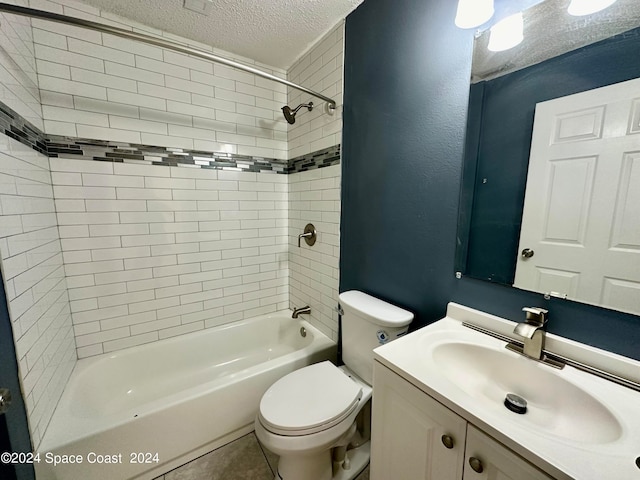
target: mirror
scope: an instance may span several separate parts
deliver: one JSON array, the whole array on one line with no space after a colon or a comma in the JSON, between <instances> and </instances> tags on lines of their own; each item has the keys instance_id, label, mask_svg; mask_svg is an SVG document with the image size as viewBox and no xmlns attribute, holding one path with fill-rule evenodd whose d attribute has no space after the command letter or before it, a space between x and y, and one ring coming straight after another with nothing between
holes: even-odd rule
<instances>
[{"instance_id":1,"label":"mirror","mask_svg":"<svg viewBox=\"0 0 640 480\"><path fill-rule=\"evenodd\" d=\"M602 88L613 88L640 77L640 3L636 0L619 0L603 11L585 17L574 17L566 13L570 0L545 0L524 11L524 40L518 47L501 52L487 51L489 29L475 36L456 256L456 269L467 276L640 315L640 276L640 250L640 154L637 161L634 151L640 152L640 84L632 85L626 113L620 115L625 123L624 128L608 126L609 113L617 108L607 104ZM594 193L595 175L608 157L606 152L587 152L577 138L589 145L599 143L607 131L617 131L627 138L624 150L615 155L620 161L614 175L605 188L612 203L609 209L598 208L602 202ZM611 263L605 253L612 250L628 253L622 263L633 275L606 270L587 293L581 290L587 271L596 263L606 268ZM536 174L528 170L534 130L534 117L541 145L562 144L562 150ZM545 220L534 227L523 221L523 208L529 196L528 205L538 208L537 218ZM593 242L581 234L598 231L606 244L605 251L593 253L588 247ZM551 114L545 127L541 111L559 102L567 109ZM562 243L569 249L548 260L545 247ZM533 265L527 281L521 280L518 266ZM577 257L570 267L561 266L558 260L570 256ZM536 245L525 243L527 230L539 238ZM521 246L521 230L525 241ZM527 184L535 179L528 191Z\"/></svg>"}]
</instances>

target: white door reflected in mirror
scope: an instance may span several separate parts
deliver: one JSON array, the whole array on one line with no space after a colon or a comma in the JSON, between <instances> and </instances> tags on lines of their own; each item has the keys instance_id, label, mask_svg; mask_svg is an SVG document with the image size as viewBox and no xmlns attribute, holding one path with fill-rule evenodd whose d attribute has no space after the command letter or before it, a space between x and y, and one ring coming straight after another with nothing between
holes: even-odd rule
<instances>
[{"instance_id":1,"label":"white door reflected in mirror","mask_svg":"<svg viewBox=\"0 0 640 480\"><path fill-rule=\"evenodd\" d=\"M545 293L558 291L569 299L640 315L640 98L640 78L617 84L541 103L536 108L519 248L519 252L529 249L535 251L535 256L518 255L514 287Z\"/></svg>"}]
</instances>

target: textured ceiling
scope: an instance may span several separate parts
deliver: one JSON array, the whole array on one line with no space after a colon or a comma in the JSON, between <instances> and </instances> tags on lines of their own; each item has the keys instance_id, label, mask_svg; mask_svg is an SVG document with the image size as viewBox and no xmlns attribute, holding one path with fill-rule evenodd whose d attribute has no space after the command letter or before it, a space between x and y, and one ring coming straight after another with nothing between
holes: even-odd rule
<instances>
[{"instance_id":1,"label":"textured ceiling","mask_svg":"<svg viewBox=\"0 0 640 480\"><path fill-rule=\"evenodd\" d=\"M320 37L358 6L364 0L213 0L209 17L183 8L184 0L83 0L89 4L110 12L168 32L192 39L265 64L286 69Z\"/></svg>"}]
</instances>

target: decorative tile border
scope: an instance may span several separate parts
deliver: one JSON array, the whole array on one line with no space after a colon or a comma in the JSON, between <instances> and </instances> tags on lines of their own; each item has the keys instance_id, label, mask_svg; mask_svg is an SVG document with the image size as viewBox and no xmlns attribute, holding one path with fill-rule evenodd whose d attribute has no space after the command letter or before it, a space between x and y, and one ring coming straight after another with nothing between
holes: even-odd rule
<instances>
[{"instance_id":1,"label":"decorative tile border","mask_svg":"<svg viewBox=\"0 0 640 480\"><path fill-rule=\"evenodd\" d=\"M300 156L288 161L287 173L294 173L335 165L340 163L341 146L338 144L309 154Z\"/></svg>"},{"instance_id":2,"label":"decorative tile border","mask_svg":"<svg viewBox=\"0 0 640 480\"><path fill-rule=\"evenodd\" d=\"M282 160L225 153L215 153L184 149L65 137L46 135L10 108L0 102L0 130L8 136L15 139L41 153L50 157L71 156L75 158L91 160L169 166L179 166L210 169L219 169L263 173L288 174L320 168L340 163L340 144L286 161Z\"/></svg>"},{"instance_id":3,"label":"decorative tile border","mask_svg":"<svg viewBox=\"0 0 640 480\"><path fill-rule=\"evenodd\" d=\"M286 174L288 162L284 160L239 155L235 154L219 153L173 148L84 139L78 139L65 137L49 136L47 145L50 157L71 156L81 159L168 166L179 166L210 169L219 169L263 173L277 173Z\"/></svg>"},{"instance_id":4,"label":"decorative tile border","mask_svg":"<svg viewBox=\"0 0 640 480\"><path fill-rule=\"evenodd\" d=\"M2 102L0 102L0 132L24 144L45 155L48 155L45 135L36 127Z\"/></svg>"}]
</instances>

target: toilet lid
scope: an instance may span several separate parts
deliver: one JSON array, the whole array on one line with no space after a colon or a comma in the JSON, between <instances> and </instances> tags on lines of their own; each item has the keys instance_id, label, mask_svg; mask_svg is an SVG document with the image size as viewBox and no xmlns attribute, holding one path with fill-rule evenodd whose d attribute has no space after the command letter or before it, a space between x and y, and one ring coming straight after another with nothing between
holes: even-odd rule
<instances>
[{"instance_id":1,"label":"toilet lid","mask_svg":"<svg viewBox=\"0 0 640 480\"><path fill-rule=\"evenodd\" d=\"M294 371L274 383L263 396L260 405L259 416L263 425L272 432L284 435L294 435L309 434L328 429L339 423L356 409L363 389L329 361L325 361Z\"/></svg>"}]
</instances>

